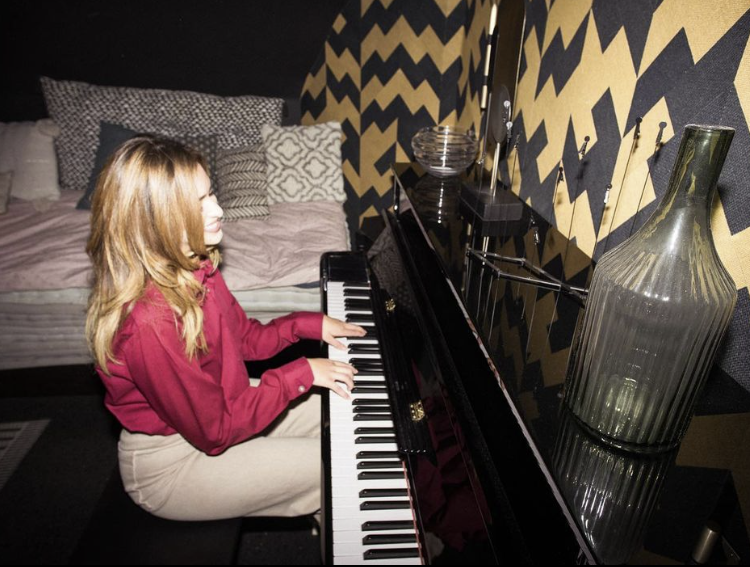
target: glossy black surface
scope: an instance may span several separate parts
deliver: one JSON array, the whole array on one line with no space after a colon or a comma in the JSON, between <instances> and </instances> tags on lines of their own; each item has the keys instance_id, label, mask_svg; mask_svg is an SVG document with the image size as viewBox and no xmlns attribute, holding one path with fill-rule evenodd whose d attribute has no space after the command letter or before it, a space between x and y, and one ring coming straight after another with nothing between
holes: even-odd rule
<instances>
[{"instance_id":1,"label":"glossy black surface","mask_svg":"<svg viewBox=\"0 0 750 567\"><path fill-rule=\"evenodd\" d=\"M646 562L661 563L688 562L708 522L721 526L722 536L710 555L711 562L727 562L733 553L746 561L750 554L743 513L748 507L750 453L742 443L750 428L748 393L715 372L680 451L647 458L615 451L602 444L562 409L561 400L568 359L575 342L576 323L585 303L585 288L594 269L589 257L525 206L512 222L485 223L476 217L470 204L461 200L461 181L432 179L410 165L395 167L403 188L395 224L421 292L428 302L426 332L436 334L441 386L456 408L472 464L487 500L491 538L498 524L512 525L522 562L568 562L585 559L605 563ZM531 278L543 279L541 286L526 283ZM573 291L559 293L560 281ZM576 553L576 545L584 541L582 554Z\"/></svg>"}]
</instances>

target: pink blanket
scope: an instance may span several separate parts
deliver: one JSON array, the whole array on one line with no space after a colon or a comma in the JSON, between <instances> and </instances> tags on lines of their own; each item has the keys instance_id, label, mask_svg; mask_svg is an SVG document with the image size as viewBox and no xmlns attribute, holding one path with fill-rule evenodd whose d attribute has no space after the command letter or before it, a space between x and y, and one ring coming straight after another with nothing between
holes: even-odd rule
<instances>
[{"instance_id":1,"label":"pink blanket","mask_svg":"<svg viewBox=\"0 0 750 567\"><path fill-rule=\"evenodd\" d=\"M231 290L241 290L295 285L319 281L319 258L324 251L349 249L344 212L340 203L320 201L304 203L287 203L270 206L271 214L265 221L248 219L224 224L222 272ZM77 287L88 287L91 269L85 246L89 231L89 212L76 210L75 205L82 193L73 191L63 191L61 200L53 204L47 212L37 212L30 202L13 200L6 214L0 216L0 251L5 259L0 274L0 291L50 290Z\"/></svg>"}]
</instances>

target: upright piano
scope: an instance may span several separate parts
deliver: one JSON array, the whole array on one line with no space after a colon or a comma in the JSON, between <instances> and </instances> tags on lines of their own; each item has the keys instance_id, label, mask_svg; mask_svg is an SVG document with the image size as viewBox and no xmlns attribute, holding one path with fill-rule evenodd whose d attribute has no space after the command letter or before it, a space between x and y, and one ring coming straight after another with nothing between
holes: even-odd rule
<instances>
[{"instance_id":1,"label":"upright piano","mask_svg":"<svg viewBox=\"0 0 750 567\"><path fill-rule=\"evenodd\" d=\"M369 337L352 341L351 352L330 351L331 356L352 362L360 371L349 403L332 394L324 402L324 498L323 544L327 563L350 564L572 563L687 562L703 557L747 558L750 547L742 513L747 477L741 463L703 460L688 432L686 449L660 455L643 457L613 450L582 427L561 403L566 368L593 267L591 260L514 196L506 196L507 220L484 224L460 197L463 180L438 180L424 174L417 165L403 164L394 168L394 211L382 214L379 235L366 253L326 254L321 265L324 311L368 326ZM735 413L691 425L700 437L705 427L735 427L750 414L736 410L748 401L747 393L735 392ZM697 413L722 413L715 395L709 390Z\"/></svg>"}]
</instances>

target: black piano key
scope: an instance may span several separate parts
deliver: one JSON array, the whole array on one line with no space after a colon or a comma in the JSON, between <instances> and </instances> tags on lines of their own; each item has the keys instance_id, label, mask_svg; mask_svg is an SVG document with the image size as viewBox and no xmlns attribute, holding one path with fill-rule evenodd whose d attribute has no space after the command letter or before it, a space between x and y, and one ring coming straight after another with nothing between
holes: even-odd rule
<instances>
[{"instance_id":1,"label":"black piano key","mask_svg":"<svg viewBox=\"0 0 750 567\"><path fill-rule=\"evenodd\" d=\"M363 370L366 372L379 372L385 379L385 369L382 364L378 366L365 364L353 364L354 368L358 370Z\"/></svg>"},{"instance_id":2,"label":"black piano key","mask_svg":"<svg viewBox=\"0 0 750 567\"><path fill-rule=\"evenodd\" d=\"M391 427L359 427L355 429L355 435L384 435L395 434L395 428Z\"/></svg>"},{"instance_id":3,"label":"black piano key","mask_svg":"<svg viewBox=\"0 0 750 567\"><path fill-rule=\"evenodd\" d=\"M361 313L353 313L345 317L346 322L354 323L362 325L364 323L368 323L372 324L374 321L374 317L375 316Z\"/></svg>"},{"instance_id":4,"label":"black piano key","mask_svg":"<svg viewBox=\"0 0 750 567\"><path fill-rule=\"evenodd\" d=\"M392 544L417 543L416 534L370 534L365 536L362 541L363 545L375 545Z\"/></svg>"},{"instance_id":5,"label":"black piano key","mask_svg":"<svg viewBox=\"0 0 750 567\"><path fill-rule=\"evenodd\" d=\"M376 354L380 354L380 346L373 344L374 345L363 344L352 346L351 343L348 347L348 353L351 355Z\"/></svg>"},{"instance_id":6,"label":"black piano key","mask_svg":"<svg viewBox=\"0 0 750 567\"><path fill-rule=\"evenodd\" d=\"M380 406L382 407L374 406L355 406L353 410L356 413L391 413L390 406Z\"/></svg>"},{"instance_id":7,"label":"black piano key","mask_svg":"<svg viewBox=\"0 0 750 567\"><path fill-rule=\"evenodd\" d=\"M381 500L383 501L374 500L372 501L365 501L360 504L360 510L366 511L367 510L387 510L410 509L410 502L407 500L396 501L390 500Z\"/></svg>"},{"instance_id":8,"label":"black piano key","mask_svg":"<svg viewBox=\"0 0 750 567\"><path fill-rule=\"evenodd\" d=\"M380 355L379 349L375 350L371 350L363 349L357 346L353 347L347 347L347 352L350 356L365 355ZM382 361L382 357L380 360Z\"/></svg>"},{"instance_id":9,"label":"black piano key","mask_svg":"<svg viewBox=\"0 0 750 567\"><path fill-rule=\"evenodd\" d=\"M382 366L383 364L382 358L372 358L352 357L348 362L354 366L358 364L365 365L378 365Z\"/></svg>"},{"instance_id":10,"label":"black piano key","mask_svg":"<svg viewBox=\"0 0 750 567\"><path fill-rule=\"evenodd\" d=\"M343 286L343 291L344 297L353 297L357 296L366 297L370 298L370 288L362 286L348 285L345 282Z\"/></svg>"},{"instance_id":11,"label":"black piano key","mask_svg":"<svg viewBox=\"0 0 750 567\"><path fill-rule=\"evenodd\" d=\"M367 377L380 378L385 379L385 370L383 366L371 366L355 365L354 367L357 371L357 373L361 372L365 372L378 373L378 374L367 376L357 376L357 378L363 378Z\"/></svg>"},{"instance_id":12,"label":"black piano key","mask_svg":"<svg viewBox=\"0 0 750 567\"><path fill-rule=\"evenodd\" d=\"M412 548L402 548L374 549L366 551L363 555L363 560L391 559L406 558L419 557L419 552L417 547Z\"/></svg>"},{"instance_id":13,"label":"black piano key","mask_svg":"<svg viewBox=\"0 0 750 567\"><path fill-rule=\"evenodd\" d=\"M399 453L396 451L359 451L356 455L356 459L361 459L378 458L382 459L395 458L399 458Z\"/></svg>"},{"instance_id":14,"label":"black piano key","mask_svg":"<svg viewBox=\"0 0 750 567\"><path fill-rule=\"evenodd\" d=\"M359 370L357 374L358 377L379 376L384 376L384 371L380 370Z\"/></svg>"},{"instance_id":15,"label":"black piano key","mask_svg":"<svg viewBox=\"0 0 750 567\"><path fill-rule=\"evenodd\" d=\"M341 282L343 288L346 292L347 289L352 290L363 290L370 291L371 287L368 281L363 280L355 281L350 281L346 280Z\"/></svg>"},{"instance_id":16,"label":"black piano key","mask_svg":"<svg viewBox=\"0 0 750 567\"><path fill-rule=\"evenodd\" d=\"M392 422L392 414L388 413L379 414L369 413L362 413L358 414L354 414L353 421L385 421Z\"/></svg>"},{"instance_id":17,"label":"black piano key","mask_svg":"<svg viewBox=\"0 0 750 567\"><path fill-rule=\"evenodd\" d=\"M412 521L404 520L393 521L383 520L375 521L377 520L365 521L361 526L362 531L376 531L399 530L413 530L415 526Z\"/></svg>"},{"instance_id":18,"label":"black piano key","mask_svg":"<svg viewBox=\"0 0 750 567\"><path fill-rule=\"evenodd\" d=\"M387 393L387 389L384 385L383 387L354 387L350 393L354 394L377 393Z\"/></svg>"},{"instance_id":19,"label":"black piano key","mask_svg":"<svg viewBox=\"0 0 750 567\"><path fill-rule=\"evenodd\" d=\"M386 383L384 379L377 379L375 378L367 380L360 380L356 378L353 380L354 387L385 387Z\"/></svg>"},{"instance_id":20,"label":"black piano key","mask_svg":"<svg viewBox=\"0 0 750 567\"><path fill-rule=\"evenodd\" d=\"M357 480L386 480L403 479L404 475L403 471L365 471L358 473Z\"/></svg>"},{"instance_id":21,"label":"black piano key","mask_svg":"<svg viewBox=\"0 0 750 567\"><path fill-rule=\"evenodd\" d=\"M355 438L355 444L372 444L395 443L395 436L366 436L364 437L359 437ZM403 474L401 476L403 479Z\"/></svg>"},{"instance_id":22,"label":"black piano key","mask_svg":"<svg viewBox=\"0 0 750 567\"><path fill-rule=\"evenodd\" d=\"M356 310L371 310L372 305L372 301L370 299L358 298L346 298L344 301L345 311Z\"/></svg>"},{"instance_id":23,"label":"black piano key","mask_svg":"<svg viewBox=\"0 0 750 567\"><path fill-rule=\"evenodd\" d=\"M364 489L359 492L359 497L364 499L365 498L392 497L408 496L408 490L404 488L371 488L367 489Z\"/></svg>"},{"instance_id":24,"label":"black piano key","mask_svg":"<svg viewBox=\"0 0 750 567\"><path fill-rule=\"evenodd\" d=\"M397 461L369 461L360 461L357 465L358 470L388 469L397 468L402 467L401 461L397 460Z\"/></svg>"},{"instance_id":25,"label":"black piano key","mask_svg":"<svg viewBox=\"0 0 750 567\"><path fill-rule=\"evenodd\" d=\"M386 399L373 399L359 398L355 398L352 403L353 405L368 406L378 406L389 405L389 401Z\"/></svg>"}]
</instances>

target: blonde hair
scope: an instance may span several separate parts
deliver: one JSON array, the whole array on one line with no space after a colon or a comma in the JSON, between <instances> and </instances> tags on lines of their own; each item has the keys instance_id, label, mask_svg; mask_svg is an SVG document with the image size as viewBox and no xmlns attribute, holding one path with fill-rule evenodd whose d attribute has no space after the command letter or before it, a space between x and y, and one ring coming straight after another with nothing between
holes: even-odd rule
<instances>
[{"instance_id":1,"label":"blonde hair","mask_svg":"<svg viewBox=\"0 0 750 567\"><path fill-rule=\"evenodd\" d=\"M158 288L175 314L175 323L181 330L187 356L192 358L199 349L205 351L202 304L204 289L192 274L202 259L210 258L216 267L219 261L218 250L206 248L200 202L196 195L195 181L199 166L208 172L205 161L199 153L177 142L152 136L139 136L122 144L110 158L98 179L92 205L91 230L87 248L94 270L93 288L89 300L86 324L86 336L97 365L107 374L109 361L116 362L113 351L113 339L137 300L141 298L150 282ZM183 250L184 235L194 255L188 257Z\"/></svg>"}]
</instances>

